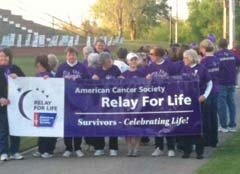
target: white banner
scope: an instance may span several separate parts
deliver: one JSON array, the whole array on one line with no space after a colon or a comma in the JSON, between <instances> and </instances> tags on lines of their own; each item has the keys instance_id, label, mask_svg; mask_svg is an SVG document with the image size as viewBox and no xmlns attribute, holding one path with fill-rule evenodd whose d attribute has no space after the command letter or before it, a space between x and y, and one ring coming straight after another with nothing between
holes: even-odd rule
<instances>
[{"instance_id":1,"label":"white banner","mask_svg":"<svg viewBox=\"0 0 240 174\"><path fill-rule=\"evenodd\" d=\"M8 78L8 97L10 101L8 108L8 117L10 134L17 136L30 136L53 137L63 137L64 133L64 79L60 78L51 78L45 79L38 77L19 77L16 79Z\"/></svg>"}]
</instances>

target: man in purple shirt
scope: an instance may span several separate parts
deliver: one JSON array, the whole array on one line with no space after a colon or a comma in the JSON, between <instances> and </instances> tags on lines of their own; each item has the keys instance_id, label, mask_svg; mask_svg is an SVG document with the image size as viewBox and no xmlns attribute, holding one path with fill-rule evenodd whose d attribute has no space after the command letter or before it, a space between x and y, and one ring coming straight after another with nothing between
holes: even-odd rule
<instances>
[{"instance_id":1,"label":"man in purple shirt","mask_svg":"<svg viewBox=\"0 0 240 174\"><path fill-rule=\"evenodd\" d=\"M87 70L86 67L77 60L78 52L75 48L71 47L68 47L66 50L66 62L62 63L58 68L56 73L56 77L62 77L70 80L85 79L89 78L89 75ZM83 157L84 155L81 149L82 138L80 137L66 137L65 136L64 141L66 148L64 154L63 152L63 157L69 157L71 156L73 149L78 157ZM72 144L74 144L74 148L73 146Z\"/></svg>"},{"instance_id":2,"label":"man in purple shirt","mask_svg":"<svg viewBox=\"0 0 240 174\"><path fill-rule=\"evenodd\" d=\"M219 58L220 63L219 68L219 80L220 88L218 104L219 116L220 122L220 126L219 131L224 132L235 132L236 130L236 111L234 95L235 95L235 89L237 72L236 67L240 65L240 58L231 51L227 49L228 43L229 42L225 39L220 39L220 40L218 44L219 49L215 54L215 56ZM227 107L228 105L229 113L229 123L227 123Z\"/></svg>"}]
</instances>

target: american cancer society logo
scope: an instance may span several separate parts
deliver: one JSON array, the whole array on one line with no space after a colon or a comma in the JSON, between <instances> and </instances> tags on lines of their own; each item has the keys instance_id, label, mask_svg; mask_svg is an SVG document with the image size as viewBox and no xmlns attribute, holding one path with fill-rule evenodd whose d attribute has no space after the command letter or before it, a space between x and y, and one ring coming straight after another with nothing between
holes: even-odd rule
<instances>
[{"instance_id":1,"label":"american cancer society logo","mask_svg":"<svg viewBox=\"0 0 240 174\"><path fill-rule=\"evenodd\" d=\"M56 118L56 113L34 113L34 127L53 127L54 122Z\"/></svg>"},{"instance_id":2,"label":"american cancer society logo","mask_svg":"<svg viewBox=\"0 0 240 174\"><path fill-rule=\"evenodd\" d=\"M46 90L43 90L39 88L37 88L30 90L24 90L21 88L17 89L20 94L18 105L18 108L20 113L24 119L32 122L34 127L53 127L56 119L57 114L57 110L58 108L54 101L54 98L47 94Z\"/></svg>"}]
</instances>

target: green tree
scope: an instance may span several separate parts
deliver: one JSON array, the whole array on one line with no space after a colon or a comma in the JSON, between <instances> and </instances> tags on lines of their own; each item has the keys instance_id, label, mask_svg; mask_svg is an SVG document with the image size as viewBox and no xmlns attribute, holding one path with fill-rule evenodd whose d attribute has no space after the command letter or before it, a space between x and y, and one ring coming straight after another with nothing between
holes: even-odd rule
<instances>
[{"instance_id":1,"label":"green tree","mask_svg":"<svg viewBox=\"0 0 240 174\"><path fill-rule=\"evenodd\" d=\"M140 36L148 30L158 22L156 19L160 16L167 16L167 9L166 0L162 0L160 4L156 4L156 0L110 0L112 1L106 0L98 0L92 7L92 12L95 17L100 23L104 28L109 28L112 30L112 34L121 36L127 33L130 35L131 39L135 39L135 38Z\"/></svg>"},{"instance_id":2,"label":"green tree","mask_svg":"<svg viewBox=\"0 0 240 174\"><path fill-rule=\"evenodd\" d=\"M222 1L218 1L202 0L201 1L197 0L192 0L188 3L189 11L189 17L187 21L190 28L191 29L189 34L191 34L190 38L191 38L195 41L199 41L206 37L209 33L214 33L217 37L218 38L222 37L222 18L223 14L222 5Z\"/></svg>"}]
</instances>

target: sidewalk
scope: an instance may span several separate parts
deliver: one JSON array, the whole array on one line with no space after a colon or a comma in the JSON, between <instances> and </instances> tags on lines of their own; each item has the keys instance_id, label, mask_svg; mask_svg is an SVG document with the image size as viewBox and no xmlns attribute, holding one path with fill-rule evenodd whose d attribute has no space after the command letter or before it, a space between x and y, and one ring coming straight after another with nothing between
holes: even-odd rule
<instances>
[{"instance_id":1,"label":"sidewalk","mask_svg":"<svg viewBox=\"0 0 240 174\"><path fill-rule=\"evenodd\" d=\"M120 138L119 143L119 157L108 157L108 151L106 150L106 155L102 157L93 157L93 152L85 151L85 157L81 158L73 157L66 159L61 156L64 149L63 140L58 141L57 146L55 152L54 158L50 159L45 159L35 158L31 156L32 152L33 151L29 151L24 154L25 160L20 161L16 161L0 162L0 174L13 174L17 173L22 174L193 174L197 172L195 172L200 166L208 161L208 159L215 150L214 148L209 147L205 148L204 159L202 160L197 160L194 153L192 153L192 157L188 159L182 159L181 157L182 153L176 151L176 157L171 158L166 155L158 157L151 157L151 153L152 153L154 149L153 140L146 146L140 146L140 152L141 156L136 158L132 157L126 157L126 153L127 151L125 142L123 138ZM219 146L233 133L219 133ZM236 91L236 106L240 105L240 91L238 88ZM240 114L236 115L239 121Z\"/></svg>"}]
</instances>

